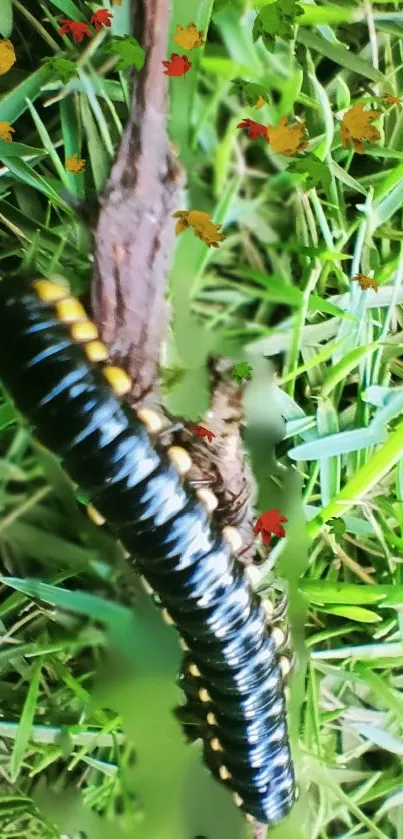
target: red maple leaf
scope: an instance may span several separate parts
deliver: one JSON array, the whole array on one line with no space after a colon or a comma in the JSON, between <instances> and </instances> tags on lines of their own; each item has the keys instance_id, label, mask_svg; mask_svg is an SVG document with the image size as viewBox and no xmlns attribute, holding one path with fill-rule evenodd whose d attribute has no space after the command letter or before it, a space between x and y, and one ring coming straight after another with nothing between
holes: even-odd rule
<instances>
[{"instance_id":1,"label":"red maple leaf","mask_svg":"<svg viewBox=\"0 0 403 839\"><path fill-rule=\"evenodd\" d=\"M92 37L92 34L87 23L70 20L66 19L62 19L61 22L62 26L59 30L59 34L64 35L70 33L72 36L74 41L81 43L85 35L90 38Z\"/></svg>"},{"instance_id":2,"label":"red maple leaf","mask_svg":"<svg viewBox=\"0 0 403 839\"><path fill-rule=\"evenodd\" d=\"M182 76L186 74L190 69L192 67L192 63L188 59L186 55L182 56L176 53L172 53L170 59L166 61L162 61L162 63L165 67L164 74L170 76Z\"/></svg>"},{"instance_id":3,"label":"red maple leaf","mask_svg":"<svg viewBox=\"0 0 403 839\"><path fill-rule=\"evenodd\" d=\"M267 127L264 125L254 121L250 119L243 119L243 121L236 126L239 128L248 128L247 136L252 140L256 139L260 136L264 136L268 143L269 142L267 134Z\"/></svg>"},{"instance_id":4,"label":"red maple leaf","mask_svg":"<svg viewBox=\"0 0 403 839\"><path fill-rule=\"evenodd\" d=\"M207 438L208 442L212 442L212 441L215 436L215 434L210 430L200 425L195 425L190 428L191 431L198 436L202 438Z\"/></svg>"},{"instance_id":5,"label":"red maple leaf","mask_svg":"<svg viewBox=\"0 0 403 839\"><path fill-rule=\"evenodd\" d=\"M255 523L254 530L255 535L260 533L264 544L270 546L272 535L273 534L278 537L284 537L286 534L281 522L287 522L287 518L281 516L278 509L272 509L261 514Z\"/></svg>"},{"instance_id":6,"label":"red maple leaf","mask_svg":"<svg viewBox=\"0 0 403 839\"><path fill-rule=\"evenodd\" d=\"M100 31L103 25L110 28L113 15L106 9L99 9L91 16L90 21L94 26L97 31Z\"/></svg>"}]
</instances>

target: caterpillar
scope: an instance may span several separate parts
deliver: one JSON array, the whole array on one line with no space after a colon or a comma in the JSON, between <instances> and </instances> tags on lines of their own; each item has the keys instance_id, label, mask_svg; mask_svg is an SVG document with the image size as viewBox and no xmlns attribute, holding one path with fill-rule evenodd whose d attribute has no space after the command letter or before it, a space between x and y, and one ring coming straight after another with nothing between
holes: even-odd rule
<instances>
[{"instance_id":1,"label":"caterpillar","mask_svg":"<svg viewBox=\"0 0 403 839\"><path fill-rule=\"evenodd\" d=\"M231 527L220 531L211 514L217 502L211 490L188 487L184 478L192 463L186 450L175 445L164 451L152 437L158 429L158 415L148 409L132 411L123 398L132 382L123 370L108 363L108 352L80 302L60 286L45 279L14 281L7 279L0 282L0 378L20 411L34 427L39 441L58 456L69 476L91 499L90 514L98 524L106 521L133 559L134 566L163 609L167 621L175 625L186 653L179 682L199 721L205 764L215 777L233 792L236 803L248 816L272 827L288 814L297 796L287 728L285 698L279 651L263 605L230 547L234 534Z\"/></svg>"}]
</instances>

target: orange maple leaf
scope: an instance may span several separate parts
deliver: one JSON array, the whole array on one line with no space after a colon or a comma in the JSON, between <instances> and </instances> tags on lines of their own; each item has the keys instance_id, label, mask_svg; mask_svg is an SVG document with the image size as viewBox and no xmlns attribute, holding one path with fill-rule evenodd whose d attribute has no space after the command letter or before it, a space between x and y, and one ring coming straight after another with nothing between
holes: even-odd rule
<instances>
[{"instance_id":1,"label":"orange maple leaf","mask_svg":"<svg viewBox=\"0 0 403 839\"><path fill-rule=\"evenodd\" d=\"M237 128L247 128L247 134L248 138L253 140L258 138L259 136L263 136L267 141L267 127L264 125L249 119L243 119L242 122L237 125Z\"/></svg>"},{"instance_id":2,"label":"orange maple leaf","mask_svg":"<svg viewBox=\"0 0 403 839\"><path fill-rule=\"evenodd\" d=\"M184 27L179 24L176 25L176 32L172 39L184 50L189 50L198 47L204 46L205 41L204 40L202 31L198 31L194 23L191 23Z\"/></svg>"},{"instance_id":3,"label":"orange maple leaf","mask_svg":"<svg viewBox=\"0 0 403 839\"><path fill-rule=\"evenodd\" d=\"M92 15L90 19L90 23L93 24L96 30L99 31L101 30L103 26L110 27L113 16L108 10L103 8L98 10Z\"/></svg>"},{"instance_id":4,"label":"orange maple leaf","mask_svg":"<svg viewBox=\"0 0 403 839\"><path fill-rule=\"evenodd\" d=\"M91 39L92 34L87 23L65 19L62 19L61 22L62 25L59 30L59 34L63 35L68 34L72 34L73 40L79 43L83 41L84 35Z\"/></svg>"},{"instance_id":5,"label":"orange maple leaf","mask_svg":"<svg viewBox=\"0 0 403 839\"><path fill-rule=\"evenodd\" d=\"M254 109L258 110L259 109L265 105L266 103L265 99L260 95L257 100L254 106Z\"/></svg>"},{"instance_id":6,"label":"orange maple leaf","mask_svg":"<svg viewBox=\"0 0 403 839\"><path fill-rule=\"evenodd\" d=\"M15 50L12 43L9 39L5 39L0 41L0 75L6 74L11 67L12 67L16 60Z\"/></svg>"},{"instance_id":7,"label":"orange maple leaf","mask_svg":"<svg viewBox=\"0 0 403 839\"><path fill-rule=\"evenodd\" d=\"M365 152L365 147L362 141L367 140L372 143L381 138L379 131L369 123L380 116L380 112L376 110L370 110L364 111L363 103L359 103L351 108L344 114L341 126L341 134L342 144L345 149L350 143L356 152L361 154Z\"/></svg>"},{"instance_id":8,"label":"orange maple leaf","mask_svg":"<svg viewBox=\"0 0 403 839\"><path fill-rule=\"evenodd\" d=\"M165 67L164 74L170 76L182 76L186 74L190 69L192 67L192 63L188 60L187 56L181 56L176 53L172 53L170 59L162 62Z\"/></svg>"},{"instance_id":9,"label":"orange maple leaf","mask_svg":"<svg viewBox=\"0 0 403 839\"><path fill-rule=\"evenodd\" d=\"M287 122L287 117L283 116L280 120L277 127L267 125L267 137L273 150L286 156L290 156L306 148L309 143L302 139L306 132L306 128L304 123L295 123L289 126Z\"/></svg>"},{"instance_id":10,"label":"orange maple leaf","mask_svg":"<svg viewBox=\"0 0 403 839\"><path fill-rule=\"evenodd\" d=\"M215 436L215 435L212 431L200 425L193 426L189 426L189 428L193 433L202 438L206 438L210 444Z\"/></svg>"},{"instance_id":11,"label":"orange maple leaf","mask_svg":"<svg viewBox=\"0 0 403 839\"><path fill-rule=\"evenodd\" d=\"M392 95L388 93L383 93L381 97L383 99L385 99L385 101L388 106L397 105L400 110L402 107L402 98L397 96Z\"/></svg>"},{"instance_id":12,"label":"orange maple leaf","mask_svg":"<svg viewBox=\"0 0 403 839\"><path fill-rule=\"evenodd\" d=\"M378 292L379 286L378 282L374 279L360 273L359 273L353 277L351 281L357 281L359 284L362 290L367 290L365 289L372 288L376 292Z\"/></svg>"},{"instance_id":13,"label":"orange maple leaf","mask_svg":"<svg viewBox=\"0 0 403 839\"><path fill-rule=\"evenodd\" d=\"M11 125L6 121L0 121L0 139L8 142L12 142L12 133L15 133L15 129L11 127Z\"/></svg>"},{"instance_id":14,"label":"orange maple leaf","mask_svg":"<svg viewBox=\"0 0 403 839\"><path fill-rule=\"evenodd\" d=\"M175 234L178 235L189 227L192 227L196 236L209 246L215 247L219 247L219 242L224 241L225 237L220 231L222 224L213 224L210 214L200 211L176 211L172 216L179 219L175 227Z\"/></svg>"},{"instance_id":15,"label":"orange maple leaf","mask_svg":"<svg viewBox=\"0 0 403 839\"><path fill-rule=\"evenodd\" d=\"M86 162L84 159L79 159L76 152L72 157L66 158L66 169L74 174L80 174L84 170Z\"/></svg>"},{"instance_id":16,"label":"orange maple leaf","mask_svg":"<svg viewBox=\"0 0 403 839\"><path fill-rule=\"evenodd\" d=\"M260 533L264 544L270 546L272 535L279 537L284 537L286 534L281 522L288 522L287 518L281 516L278 509L272 509L261 514L255 523L254 530L255 535Z\"/></svg>"}]
</instances>

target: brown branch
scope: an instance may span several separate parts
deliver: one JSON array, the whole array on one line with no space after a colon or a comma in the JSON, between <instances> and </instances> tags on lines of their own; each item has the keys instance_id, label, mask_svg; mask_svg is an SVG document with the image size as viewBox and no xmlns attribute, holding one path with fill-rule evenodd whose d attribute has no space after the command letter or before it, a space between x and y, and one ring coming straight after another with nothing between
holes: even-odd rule
<instances>
[{"instance_id":1,"label":"brown branch","mask_svg":"<svg viewBox=\"0 0 403 839\"><path fill-rule=\"evenodd\" d=\"M92 308L102 338L108 346L112 360L123 367L133 378L131 401L136 406L154 389L161 342L168 320L168 309L165 299L165 283L174 241L174 224L172 213L180 206L181 172L170 148L166 130L167 82L161 62L165 59L169 17L169 3L165 0L144 0L144 18L138 28L142 30L139 39L146 52L146 62L133 91L129 121L124 131L118 153L105 189L95 234L94 269L92 287Z\"/></svg>"},{"instance_id":2,"label":"brown branch","mask_svg":"<svg viewBox=\"0 0 403 839\"><path fill-rule=\"evenodd\" d=\"M239 557L245 565L251 563L255 553L253 528L255 516L253 501L255 494L255 484L252 472L245 458L241 429L244 421L243 402L243 390L228 374L233 363L220 359L210 363L211 377L211 393L210 408L201 424L211 430L216 438L210 443L206 442L187 429L177 431L170 441L185 446L192 459L192 468L187 477L192 483L207 479L219 502L215 518L222 528L229 525L237 528L242 539L242 545Z\"/></svg>"}]
</instances>

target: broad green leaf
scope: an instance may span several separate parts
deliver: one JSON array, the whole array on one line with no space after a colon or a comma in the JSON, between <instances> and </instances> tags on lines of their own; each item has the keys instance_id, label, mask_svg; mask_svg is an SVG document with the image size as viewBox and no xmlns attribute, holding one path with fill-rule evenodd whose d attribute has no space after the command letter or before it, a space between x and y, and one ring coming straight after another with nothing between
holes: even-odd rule
<instances>
[{"instance_id":1,"label":"broad green leaf","mask_svg":"<svg viewBox=\"0 0 403 839\"><path fill-rule=\"evenodd\" d=\"M0 9L0 33L2 37L6 39L10 38L12 32L13 26L13 15L12 0L1 0Z\"/></svg>"},{"instance_id":2,"label":"broad green leaf","mask_svg":"<svg viewBox=\"0 0 403 839\"><path fill-rule=\"evenodd\" d=\"M325 437L321 437L303 444L297 446L288 451L288 456L294 460L306 460L311 461L345 454L380 444L386 440L387 433L384 427L376 427L360 428L329 435Z\"/></svg>"},{"instance_id":3,"label":"broad green leaf","mask_svg":"<svg viewBox=\"0 0 403 839\"><path fill-rule=\"evenodd\" d=\"M300 590L312 601L322 605L331 603L336 604L367 604L376 603L386 600L389 590L393 590L393 586L370 585L372 586L347 583L332 582L322 581L302 580L299 585Z\"/></svg>"},{"instance_id":4,"label":"broad green leaf","mask_svg":"<svg viewBox=\"0 0 403 839\"><path fill-rule=\"evenodd\" d=\"M41 672L43 661L42 656L32 665L30 682L27 695L25 700L20 719L13 750L10 760L10 774L12 782L15 783L19 775L30 736L38 697Z\"/></svg>"},{"instance_id":5,"label":"broad green leaf","mask_svg":"<svg viewBox=\"0 0 403 839\"><path fill-rule=\"evenodd\" d=\"M370 610L355 606L327 606L325 610L320 609L319 611L324 611L327 613L347 618L349 620L365 623L377 623L382 621L382 618L378 615Z\"/></svg>"}]
</instances>

